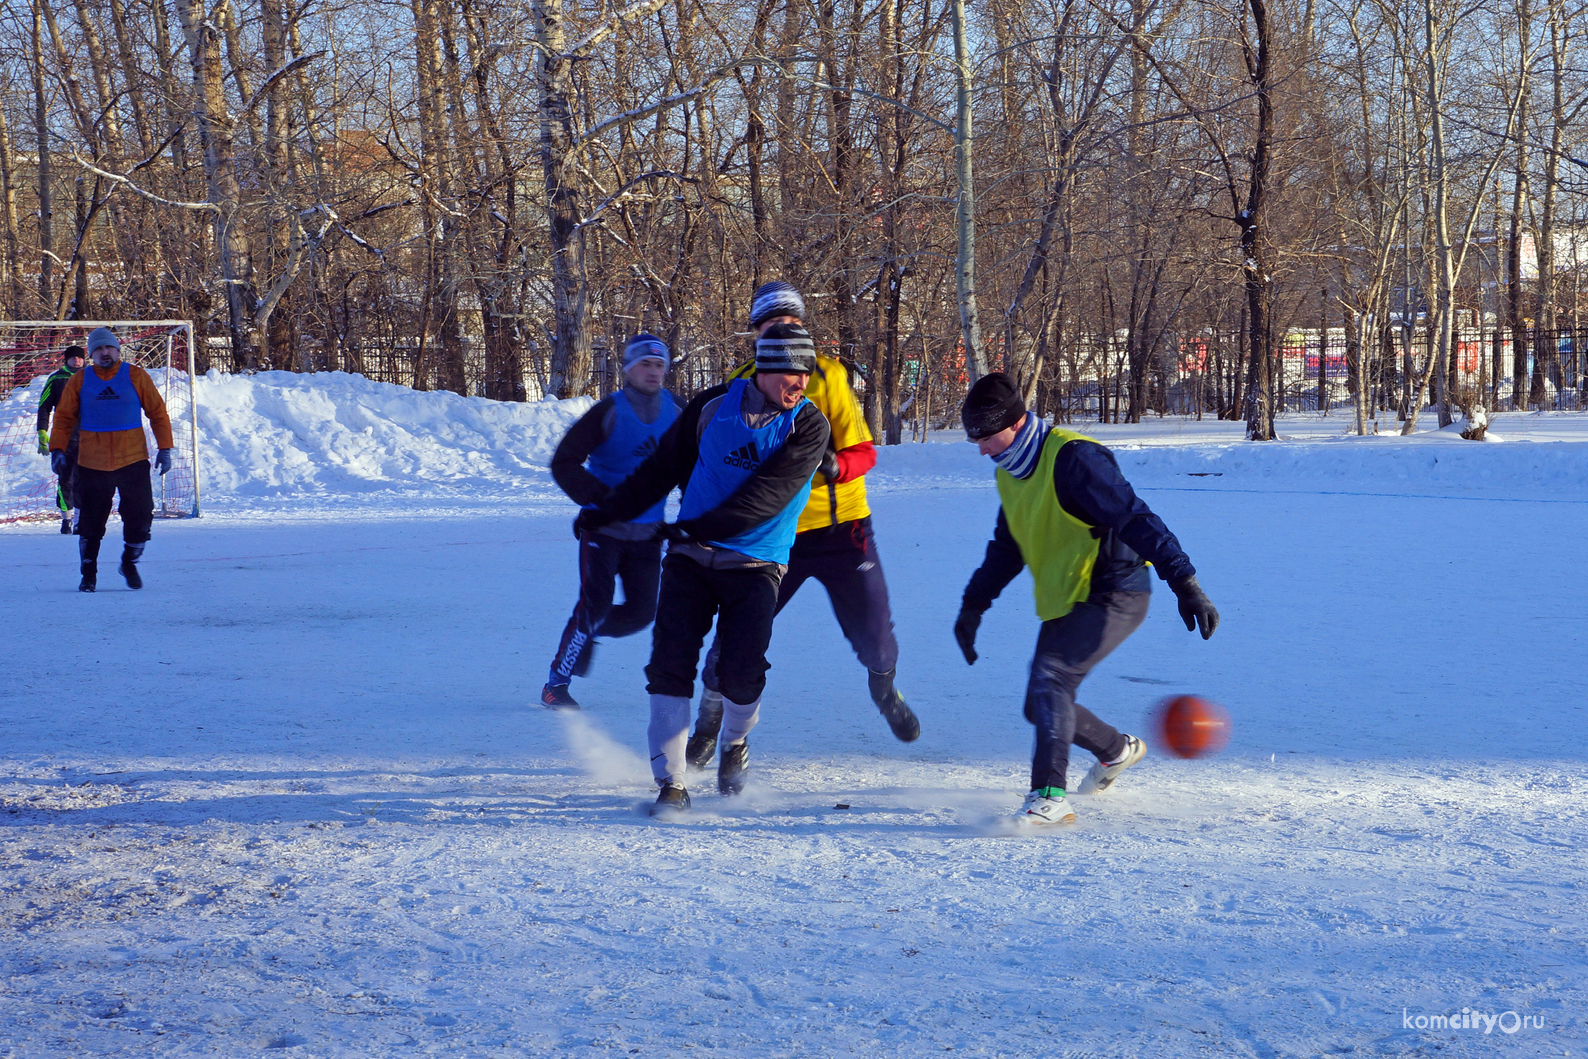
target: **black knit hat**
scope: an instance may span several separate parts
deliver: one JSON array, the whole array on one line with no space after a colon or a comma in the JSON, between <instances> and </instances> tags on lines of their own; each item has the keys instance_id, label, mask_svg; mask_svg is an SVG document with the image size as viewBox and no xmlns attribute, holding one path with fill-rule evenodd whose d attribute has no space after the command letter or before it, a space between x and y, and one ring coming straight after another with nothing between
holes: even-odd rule
<instances>
[{"instance_id":1,"label":"black knit hat","mask_svg":"<svg viewBox=\"0 0 1588 1059\"><path fill-rule=\"evenodd\" d=\"M816 356L814 344L808 332L798 325L775 324L756 340L755 368L757 372L782 373L812 373L816 365Z\"/></svg>"},{"instance_id":2,"label":"black knit hat","mask_svg":"<svg viewBox=\"0 0 1588 1059\"><path fill-rule=\"evenodd\" d=\"M972 439L984 438L998 433L1016 424L1027 411L1018 386L1009 375L999 372L983 376L970 388L962 408L962 421L967 434Z\"/></svg>"},{"instance_id":3,"label":"black knit hat","mask_svg":"<svg viewBox=\"0 0 1588 1059\"><path fill-rule=\"evenodd\" d=\"M75 358L87 359L86 351L81 345L69 345L63 352L63 362Z\"/></svg>"}]
</instances>

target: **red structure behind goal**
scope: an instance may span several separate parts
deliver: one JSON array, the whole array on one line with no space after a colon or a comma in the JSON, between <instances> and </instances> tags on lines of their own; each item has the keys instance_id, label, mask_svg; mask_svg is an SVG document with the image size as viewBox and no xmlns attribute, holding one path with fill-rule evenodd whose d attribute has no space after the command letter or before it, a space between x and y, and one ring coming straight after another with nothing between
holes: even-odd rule
<instances>
[{"instance_id":1,"label":"red structure behind goal","mask_svg":"<svg viewBox=\"0 0 1588 1059\"><path fill-rule=\"evenodd\" d=\"M62 352L68 345L85 345L87 335L98 326L111 327L121 340L123 359L147 370L166 401L174 434L173 468L165 477L151 472L157 517L196 517L200 514L197 462L197 414L193 378L194 346L192 326L189 321L164 320L158 321L28 321L0 322L0 523L29 519L58 519L55 476L51 473L48 456L37 452L36 414L45 378L62 365ZM153 436L149 434L149 451L154 452Z\"/></svg>"}]
</instances>

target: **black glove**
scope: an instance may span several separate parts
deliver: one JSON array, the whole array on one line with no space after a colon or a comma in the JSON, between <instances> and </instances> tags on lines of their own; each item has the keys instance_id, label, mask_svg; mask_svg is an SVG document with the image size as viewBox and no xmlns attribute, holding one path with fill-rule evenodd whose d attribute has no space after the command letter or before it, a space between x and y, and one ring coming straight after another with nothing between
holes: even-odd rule
<instances>
[{"instance_id":1,"label":"black glove","mask_svg":"<svg viewBox=\"0 0 1588 1059\"><path fill-rule=\"evenodd\" d=\"M1189 576L1169 582L1169 586L1177 597L1179 613L1189 632L1200 628L1202 637L1205 641L1212 636L1219 623L1218 612L1199 584L1195 576Z\"/></svg>"},{"instance_id":2,"label":"black glove","mask_svg":"<svg viewBox=\"0 0 1588 1059\"><path fill-rule=\"evenodd\" d=\"M667 523L663 522L658 524L658 536L671 543L682 543L692 539L688 530L678 523Z\"/></svg>"},{"instance_id":3,"label":"black glove","mask_svg":"<svg viewBox=\"0 0 1588 1059\"><path fill-rule=\"evenodd\" d=\"M66 453L61 450L51 450L50 455L50 461L52 472L59 477L64 476L68 473L70 467Z\"/></svg>"},{"instance_id":4,"label":"black glove","mask_svg":"<svg viewBox=\"0 0 1588 1059\"><path fill-rule=\"evenodd\" d=\"M953 629L955 638L968 664L973 665L979 657L974 647L976 635L981 619L981 614L962 607L956 619Z\"/></svg>"},{"instance_id":5,"label":"black glove","mask_svg":"<svg viewBox=\"0 0 1588 1059\"><path fill-rule=\"evenodd\" d=\"M582 538L584 534L594 531L612 522L613 518L599 509L592 507L585 507L573 521L573 528L576 538Z\"/></svg>"},{"instance_id":6,"label":"black glove","mask_svg":"<svg viewBox=\"0 0 1588 1059\"><path fill-rule=\"evenodd\" d=\"M172 450L168 448L163 448L158 450L154 465L162 476L168 473L172 467Z\"/></svg>"},{"instance_id":7,"label":"black glove","mask_svg":"<svg viewBox=\"0 0 1588 1059\"><path fill-rule=\"evenodd\" d=\"M823 457L817 469L827 482L835 483L840 473L840 469L835 452L829 449L824 452Z\"/></svg>"}]
</instances>

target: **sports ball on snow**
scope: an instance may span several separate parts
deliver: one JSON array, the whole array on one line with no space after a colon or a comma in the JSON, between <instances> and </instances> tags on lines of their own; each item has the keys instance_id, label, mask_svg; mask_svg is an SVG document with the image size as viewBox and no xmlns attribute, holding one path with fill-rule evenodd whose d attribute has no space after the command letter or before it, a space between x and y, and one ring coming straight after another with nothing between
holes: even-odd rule
<instances>
[{"instance_id":1,"label":"sports ball on snow","mask_svg":"<svg viewBox=\"0 0 1588 1059\"><path fill-rule=\"evenodd\" d=\"M1160 703L1156 718L1160 742L1174 755L1181 758L1196 758L1222 750L1228 743L1231 728L1229 714L1222 706L1197 696L1181 695L1167 698Z\"/></svg>"}]
</instances>

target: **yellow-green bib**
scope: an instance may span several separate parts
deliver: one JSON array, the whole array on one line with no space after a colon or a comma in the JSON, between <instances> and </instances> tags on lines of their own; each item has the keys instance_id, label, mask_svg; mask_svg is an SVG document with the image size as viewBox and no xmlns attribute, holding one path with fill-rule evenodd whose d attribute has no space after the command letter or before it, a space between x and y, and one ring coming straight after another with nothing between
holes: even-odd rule
<instances>
[{"instance_id":1,"label":"yellow-green bib","mask_svg":"<svg viewBox=\"0 0 1588 1059\"><path fill-rule=\"evenodd\" d=\"M1026 479L1017 479L1001 468L996 471L997 488L1007 523L1033 579L1037 614L1043 622L1062 617L1089 595L1092 571L1099 551L1099 539L1093 535L1093 527L1064 511L1057 497L1054 482L1054 464L1061 446L1072 440L1093 440L1079 433L1055 426L1046 437L1035 471Z\"/></svg>"}]
</instances>

